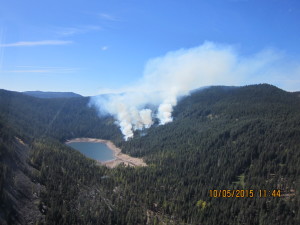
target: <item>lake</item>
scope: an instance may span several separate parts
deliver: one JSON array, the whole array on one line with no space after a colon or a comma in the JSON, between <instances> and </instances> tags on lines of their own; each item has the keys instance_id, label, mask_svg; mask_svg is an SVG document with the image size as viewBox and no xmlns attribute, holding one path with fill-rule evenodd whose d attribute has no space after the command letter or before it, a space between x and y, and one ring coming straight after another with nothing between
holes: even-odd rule
<instances>
[{"instance_id":1,"label":"lake","mask_svg":"<svg viewBox=\"0 0 300 225\"><path fill-rule=\"evenodd\" d=\"M97 142L70 142L72 143L67 143L67 145L77 150L83 154L87 157L103 162L116 159L115 158L113 152L110 148L108 148L106 144Z\"/></svg>"}]
</instances>

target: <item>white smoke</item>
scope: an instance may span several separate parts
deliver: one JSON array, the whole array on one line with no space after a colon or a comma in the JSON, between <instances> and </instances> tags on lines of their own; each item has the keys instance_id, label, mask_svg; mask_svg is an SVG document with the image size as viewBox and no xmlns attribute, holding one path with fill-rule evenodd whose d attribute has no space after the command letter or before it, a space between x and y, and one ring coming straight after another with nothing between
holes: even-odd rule
<instances>
[{"instance_id":1,"label":"white smoke","mask_svg":"<svg viewBox=\"0 0 300 225\"><path fill-rule=\"evenodd\" d=\"M204 86L217 85L240 85L252 83L260 83L265 82L270 83L268 76L282 70L287 71L286 69L278 68L278 64L282 61L282 56L274 51L270 50L263 51L248 57L243 57L239 55L232 46L224 45L218 45L211 42L205 42L203 45L189 49L182 49L168 53L164 56L150 60L146 65L143 77L136 85L123 89L124 94L114 94L104 97L98 96L92 98L92 103L98 106L99 109L115 116L126 141L134 135L134 131L150 127L153 123L153 118L158 118L161 125L172 122L172 115L173 107L176 106L178 97L188 95L191 90ZM155 114L147 105L156 106Z\"/></svg>"},{"instance_id":2,"label":"white smoke","mask_svg":"<svg viewBox=\"0 0 300 225\"><path fill-rule=\"evenodd\" d=\"M142 123L145 128L150 128L153 123L152 118L152 111L149 109L144 109L139 112L139 113ZM142 128L141 126L140 128Z\"/></svg>"},{"instance_id":3,"label":"white smoke","mask_svg":"<svg viewBox=\"0 0 300 225\"><path fill-rule=\"evenodd\" d=\"M172 115L173 107L170 103L163 103L159 105L157 117L160 119L160 124L162 124L162 125L173 121Z\"/></svg>"},{"instance_id":4,"label":"white smoke","mask_svg":"<svg viewBox=\"0 0 300 225\"><path fill-rule=\"evenodd\" d=\"M147 103L145 94L140 95L136 93L127 93L123 94L103 95L92 97L91 99L91 103L97 106L101 113L108 113L114 115L118 122L120 128L125 140L129 138L133 137L133 131L151 127L153 123L152 116L152 110L148 108L145 108L145 104Z\"/></svg>"}]
</instances>

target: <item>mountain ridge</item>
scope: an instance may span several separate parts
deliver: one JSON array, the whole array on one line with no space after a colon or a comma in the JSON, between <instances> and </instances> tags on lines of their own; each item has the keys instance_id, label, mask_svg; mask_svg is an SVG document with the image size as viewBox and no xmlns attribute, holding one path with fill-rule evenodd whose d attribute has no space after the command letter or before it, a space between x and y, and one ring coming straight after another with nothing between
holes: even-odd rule
<instances>
[{"instance_id":1,"label":"mountain ridge","mask_svg":"<svg viewBox=\"0 0 300 225\"><path fill-rule=\"evenodd\" d=\"M23 93L23 94L39 98L67 98L82 97L82 96L76 93L72 92L52 92L46 91L48 92L42 91L26 91L21 93Z\"/></svg>"},{"instance_id":2,"label":"mountain ridge","mask_svg":"<svg viewBox=\"0 0 300 225\"><path fill-rule=\"evenodd\" d=\"M13 156L14 146L19 145L19 139L29 146L27 157L28 166L33 167L35 172L27 172L33 186L42 185L44 189L37 196L38 209L41 215L39 222L43 224L212 224L296 224L300 223L299 201L300 125L300 100L296 95L267 84L261 84L234 88L210 87L192 93L179 101L173 112L174 121L162 126L157 124L146 130L136 132L134 138L125 142L112 116L99 116L95 108L89 108L89 97L62 99L40 99L13 92L0 91L0 156L7 154ZM78 136L111 139L125 153L143 158L149 166L144 168L118 167L112 170L102 166L64 145L64 140ZM282 197L228 198L213 198L209 196L209 190L255 190L255 194L262 190L278 190L282 191ZM15 183L2 177L9 177L5 171L10 171L13 177L21 167L13 168L1 156L0 161L0 188L4 206L10 206L10 201L6 193L18 188ZM6 213L0 215L3 221L8 223L15 218L8 207ZM26 223L20 219L19 224Z\"/></svg>"}]
</instances>

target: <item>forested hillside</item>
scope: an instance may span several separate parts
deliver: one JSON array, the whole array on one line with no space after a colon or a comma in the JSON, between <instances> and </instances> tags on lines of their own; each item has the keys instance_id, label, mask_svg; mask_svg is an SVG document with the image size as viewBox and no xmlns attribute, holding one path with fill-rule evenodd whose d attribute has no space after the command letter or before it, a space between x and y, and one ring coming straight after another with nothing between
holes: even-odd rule
<instances>
[{"instance_id":1,"label":"forested hillside","mask_svg":"<svg viewBox=\"0 0 300 225\"><path fill-rule=\"evenodd\" d=\"M42 98L66 98L81 97L81 95L71 92L51 92L35 91L27 91L22 93L24 93L24 94L35 97Z\"/></svg>"},{"instance_id":2,"label":"forested hillside","mask_svg":"<svg viewBox=\"0 0 300 225\"><path fill-rule=\"evenodd\" d=\"M173 113L174 121L163 126L154 125L149 129L136 133L134 138L126 142L122 140L121 134L112 117L99 117L95 109L88 107L89 99L84 97L65 99L40 99L13 92L0 90L0 173L1 209L0 222L4 224L25 224L29 222L40 224L226 224L300 224L300 201L299 197L300 185L300 99L297 94L285 92L273 86L264 84L241 87L212 87L197 91L180 100ZM89 137L111 139L121 147L122 151L134 156L143 157L149 166L140 168L121 167L109 169L71 149L63 144L66 139L74 137ZM254 190L256 194L252 197L210 197L210 190ZM271 191L268 197L258 196L259 190ZM271 194L273 190L281 190L281 196ZM25 183L28 191L20 192ZM21 203L27 209L22 212ZM33 216L24 218L25 214ZM20 155L22 148L24 155Z\"/></svg>"},{"instance_id":3,"label":"forested hillside","mask_svg":"<svg viewBox=\"0 0 300 225\"><path fill-rule=\"evenodd\" d=\"M298 195L300 188L299 184L300 146L300 98L270 85L256 85L239 88L212 87L195 93L181 101L175 109L174 114L174 122L166 125L148 129L148 134L123 144L123 150L135 156L145 156L148 163L153 165L154 174L149 183L156 183L155 190L160 199L159 207L153 210L162 211L171 215L180 215L187 223L225 224L298 224L294 221L299 221L299 199ZM267 190L281 189L283 198L209 198L209 190L222 190L242 189ZM196 206L199 200L206 203L204 209L199 211Z\"/></svg>"},{"instance_id":4,"label":"forested hillside","mask_svg":"<svg viewBox=\"0 0 300 225\"><path fill-rule=\"evenodd\" d=\"M0 119L10 126L9 127L25 139L31 139L42 137L52 137L63 141L69 138L80 137L99 137L107 139L122 139L121 134L114 122L113 118L108 116L104 117L99 117L95 108L88 106L89 101L89 97L65 98L42 99L29 96L20 93L0 90Z\"/></svg>"}]
</instances>

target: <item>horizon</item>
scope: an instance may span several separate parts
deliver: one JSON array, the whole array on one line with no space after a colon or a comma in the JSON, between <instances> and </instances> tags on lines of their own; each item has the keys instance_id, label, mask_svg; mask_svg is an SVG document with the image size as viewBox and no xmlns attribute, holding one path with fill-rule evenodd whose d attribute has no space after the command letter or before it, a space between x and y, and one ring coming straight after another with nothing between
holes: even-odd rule
<instances>
[{"instance_id":1,"label":"horizon","mask_svg":"<svg viewBox=\"0 0 300 225\"><path fill-rule=\"evenodd\" d=\"M127 94L125 93L105 93L94 95L82 95L78 93L70 91L50 91L44 90L46 91L36 90L17 91L6 89L1 88L0 90L16 92L20 93L33 92L52 93L71 93L80 95L82 97L95 97L103 95L118 95ZM258 83L254 84L254 83L252 84L240 85L235 86L225 85L216 85L204 86L196 88L191 90L188 95L190 95L191 94L195 91L202 89L216 87L233 87L238 88L247 86L260 85L271 85L273 84L265 83ZM275 87L287 92L291 93L300 92L300 90L290 91L283 89L277 86L273 85ZM185 95L181 97L183 97L188 96L186 95ZM133 93L137 93L135 92L130 92Z\"/></svg>"},{"instance_id":2,"label":"horizon","mask_svg":"<svg viewBox=\"0 0 300 225\"><path fill-rule=\"evenodd\" d=\"M177 81L171 82L173 88L181 85L182 77L186 76L198 86L217 85L241 86L262 83L268 83L287 91L300 91L300 47L298 43L300 36L300 3L294 0L284 1L272 0L262 1L229 0L204 2L192 1L188 4L180 1L149 2L129 1L91 1L87 4L83 1L44 1L18 2L14 0L7 2L0 0L1 5L0 14L0 88L19 92L28 91L72 92L85 96L93 96L110 92L115 93L139 89L145 91L139 85L150 91L154 89L165 90L166 87L153 87L153 77L164 78L156 83L169 84L164 79L173 79L172 74L180 70L176 76ZM212 53L216 57L207 60Z\"/></svg>"}]
</instances>

